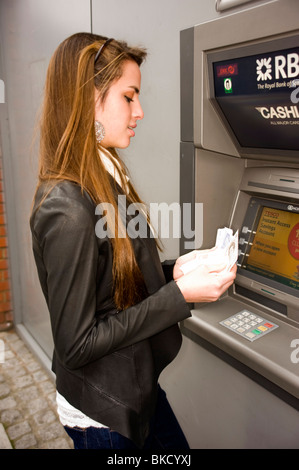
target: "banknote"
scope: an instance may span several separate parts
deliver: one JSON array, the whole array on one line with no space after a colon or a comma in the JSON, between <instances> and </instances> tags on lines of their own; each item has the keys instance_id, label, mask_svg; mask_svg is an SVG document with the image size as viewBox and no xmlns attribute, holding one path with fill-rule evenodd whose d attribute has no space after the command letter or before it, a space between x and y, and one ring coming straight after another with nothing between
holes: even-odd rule
<instances>
[{"instance_id":1,"label":"banknote","mask_svg":"<svg viewBox=\"0 0 299 470\"><path fill-rule=\"evenodd\" d=\"M234 235L232 229L226 228L218 228L215 245L211 250L197 250L195 258L182 265L180 269L186 274L201 265L213 266L214 265L225 265L224 271L229 271L237 261L238 255L238 230Z\"/></svg>"}]
</instances>

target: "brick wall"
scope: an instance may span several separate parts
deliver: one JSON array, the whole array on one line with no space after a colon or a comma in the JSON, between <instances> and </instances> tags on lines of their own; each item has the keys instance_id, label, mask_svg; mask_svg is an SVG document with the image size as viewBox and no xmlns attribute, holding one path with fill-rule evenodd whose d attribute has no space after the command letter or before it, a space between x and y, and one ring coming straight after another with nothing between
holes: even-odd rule
<instances>
[{"instance_id":1,"label":"brick wall","mask_svg":"<svg viewBox=\"0 0 299 470\"><path fill-rule=\"evenodd\" d=\"M7 228L6 221L5 200L4 195L3 172L2 157L1 146L0 148L0 331L10 328L12 324L13 318L11 292L10 275L9 264L8 247Z\"/></svg>"}]
</instances>

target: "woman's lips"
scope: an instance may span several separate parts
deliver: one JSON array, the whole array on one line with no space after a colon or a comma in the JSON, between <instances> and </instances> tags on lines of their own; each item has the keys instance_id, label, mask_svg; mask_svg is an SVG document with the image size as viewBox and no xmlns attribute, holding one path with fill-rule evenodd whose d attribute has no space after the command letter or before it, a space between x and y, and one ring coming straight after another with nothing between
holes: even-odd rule
<instances>
[{"instance_id":1,"label":"woman's lips","mask_svg":"<svg viewBox=\"0 0 299 470\"><path fill-rule=\"evenodd\" d=\"M134 137L135 135L135 131L133 129L137 127L136 125L134 126L130 126L128 127L129 131L131 137Z\"/></svg>"}]
</instances>

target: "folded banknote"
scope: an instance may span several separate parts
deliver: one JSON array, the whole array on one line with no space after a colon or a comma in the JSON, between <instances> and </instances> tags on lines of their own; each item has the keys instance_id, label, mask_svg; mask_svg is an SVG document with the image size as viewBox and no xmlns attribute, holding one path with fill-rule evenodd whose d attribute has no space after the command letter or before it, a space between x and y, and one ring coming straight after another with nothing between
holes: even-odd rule
<instances>
[{"instance_id":1,"label":"folded banknote","mask_svg":"<svg viewBox=\"0 0 299 470\"><path fill-rule=\"evenodd\" d=\"M184 274L186 274L201 265L214 266L221 265L225 265L224 271L230 271L230 270L236 262L238 257L238 230L234 235L232 230L226 227L218 229L217 233L215 246L209 250L197 250L195 258L187 262L180 267Z\"/></svg>"}]
</instances>

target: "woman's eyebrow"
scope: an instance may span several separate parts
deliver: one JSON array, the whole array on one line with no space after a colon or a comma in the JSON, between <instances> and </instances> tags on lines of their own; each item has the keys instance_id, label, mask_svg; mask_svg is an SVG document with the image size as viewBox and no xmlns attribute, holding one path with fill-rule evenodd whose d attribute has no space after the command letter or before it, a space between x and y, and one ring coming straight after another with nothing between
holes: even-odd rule
<instances>
[{"instance_id":1,"label":"woman's eyebrow","mask_svg":"<svg viewBox=\"0 0 299 470\"><path fill-rule=\"evenodd\" d=\"M136 94L139 94L140 92L140 90L135 86L129 86L129 88L131 88L135 90Z\"/></svg>"}]
</instances>

